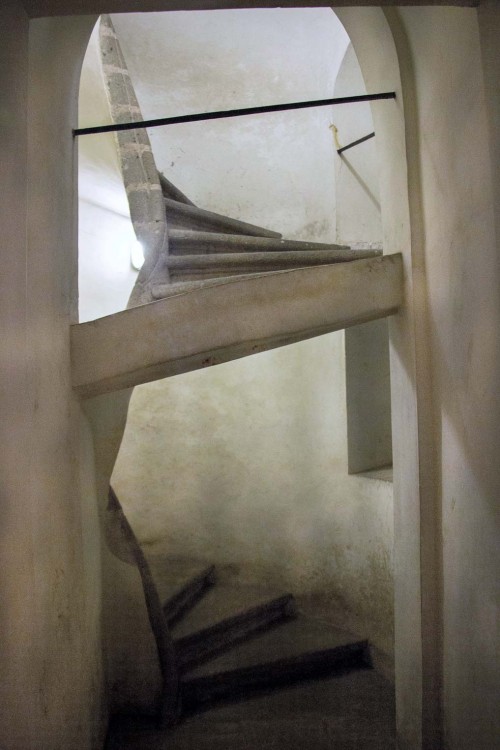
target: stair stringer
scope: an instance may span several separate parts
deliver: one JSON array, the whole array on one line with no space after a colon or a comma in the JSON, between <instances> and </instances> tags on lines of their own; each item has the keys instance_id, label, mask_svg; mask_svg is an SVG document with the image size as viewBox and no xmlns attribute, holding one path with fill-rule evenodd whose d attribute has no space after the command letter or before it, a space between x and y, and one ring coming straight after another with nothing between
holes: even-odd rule
<instances>
[{"instance_id":1,"label":"stair stringer","mask_svg":"<svg viewBox=\"0 0 500 750\"><path fill-rule=\"evenodd\" d=\"M143 247L145 259L131 294L129 306L140 304L150 301L148 282L152 275L168 283L168 270L161 262L164 256L168 255L168 241L167 220L160 176L157 169L147 130L143 128L115 133L123 181L129 205L131 218L135 233ZM114 124L142 120L142 114L116 32L109 15L102 15L100 21L99 32L101 59L111 117Z\"/></svg>"},{"instance_id":2,"label":"stair stringer","mask_svg":"<svg viewBox=\"0 0 500 750\"><path fill-rule=\"evenodd\" d=\"M82 324L71 327L72 379L74 388L85 398L221 363L396 313L403 301L403 278L402 255L396 254L371 259L255 275L235 281L210 282L205 286Z\"/></svg>"}]
</instances>

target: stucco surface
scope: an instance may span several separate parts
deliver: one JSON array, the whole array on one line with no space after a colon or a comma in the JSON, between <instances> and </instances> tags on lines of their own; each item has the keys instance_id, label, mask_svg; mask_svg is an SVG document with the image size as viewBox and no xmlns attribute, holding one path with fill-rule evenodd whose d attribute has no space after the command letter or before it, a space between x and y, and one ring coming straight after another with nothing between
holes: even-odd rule
<instances>
[{"instance_id":1,"label":"stucco surface","mask_svg":"<svg viewBox=\"0 0 500 750\"><path fill-rule=\"evenodd\" d=\"M75 121L79 55L83 53L90 26L87 19L32 22L30 30L19 3L11 1L0 8L3 39L0 66L2 85L2 175L5 190L1 211L3 272L1 276L2 362L2 574L0 642L2 699L0 745L7 750L62 750L73 746L87 750L101 746L104 715L101 625L100 544L93 478L93 446L71 387L68 332L70 321L75 320L76 284L76 249L74 216L73 149L71 128ZM54 107L54 89L60 94Z\"/></svg>"},{"instance_id":2,"label":"stucco surface","mask_svg":"<svg viewBox=\"0 0 500 750\"><path fill-rule=\"evenodd\" d=\"M498 538L500 481L498 471L500 354L497 335L500 316L498 289L498 259L493 208L493 176L490 172L486 98L482 75L479 31L475 11L454 9L401 10L401 18L409 46L415 81L417 119L420 135L420 176L426 272L428 282L433 368L433 397L437 406L434 424L442 515L443 657L444 679L443 689L445 742L451 748L494 747L500 735L497 707L499 690L500 596L498 573L500 563ZM436 29L447 30L437 38Z\"/></svg>"},{"instance_id":3,"label":"stucco surface","mask_svg":"<svg viewBox=\"0 0 500 750\"><path fill-rule=\"evenodd\" d=\"M335 156L336 222L337 242L352 244L359 242L382 242L382 231L379 182L379 166L377 150L377 136L374 138ZM354 106L336 107L332 115L332 120L337 132L338 147L343 147L373 132L374 128L371 106L368 102L358 104ZM350 44L343 59L335 82L334 97L350 96L353 92L366 93L366 88L353 46Z\"/></svg>"}]
</instances>

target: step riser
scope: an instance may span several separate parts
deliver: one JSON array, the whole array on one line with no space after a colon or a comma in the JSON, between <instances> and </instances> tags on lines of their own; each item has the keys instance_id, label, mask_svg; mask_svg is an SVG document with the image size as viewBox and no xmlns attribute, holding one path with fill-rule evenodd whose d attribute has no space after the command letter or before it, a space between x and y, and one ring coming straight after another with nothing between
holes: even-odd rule
<instances>
[{"instance_id":1,"label":"step riser","mask_svg":"<svg viewBox=\"0 0 500 750\"><path fill-rule=\"evenodd\" d=\"M151 293L154 300L165 299L165 298L175 296L183 293L221 284L228 283L226 279L216 277L206 280L198 280L175 283L159 283L151 287ZM248 279L252 274L233 276L233 281L239 279Z\"/></svg>"}]
</instances>

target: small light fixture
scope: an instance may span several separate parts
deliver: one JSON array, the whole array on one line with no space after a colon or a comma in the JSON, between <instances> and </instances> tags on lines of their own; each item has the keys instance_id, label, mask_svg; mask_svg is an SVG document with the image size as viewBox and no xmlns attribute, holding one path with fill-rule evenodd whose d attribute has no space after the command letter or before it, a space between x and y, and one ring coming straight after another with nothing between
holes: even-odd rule
<instances>
[{"instance_id":1,"label":"small light fixture","mask_svg":"<svg viewBox=\"0 0 500 750\"><path fill-rule=\"evenodd\" d=\"M136 271L140 271L145 259L144 256L144 251L142 243L136 239L131 243L130 253L131 265Z\"/></svg>"}]
</instances>

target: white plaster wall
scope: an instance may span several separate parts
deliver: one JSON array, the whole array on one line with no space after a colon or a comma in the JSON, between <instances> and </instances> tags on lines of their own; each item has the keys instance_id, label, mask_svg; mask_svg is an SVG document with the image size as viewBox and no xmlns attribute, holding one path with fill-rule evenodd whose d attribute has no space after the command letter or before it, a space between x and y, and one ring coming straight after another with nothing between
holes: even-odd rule
<instances>
[{"instance_id":1,"label":"white plaster wall","mask_svg":"<svg viewBox=\"0 0 500 750\"><path fill-rule=\"evenodd\" d=\"M68 748L97 749L102 743L104 702L101 633L100 545L93 480L93 451L70 380L69 323L75 319L76 245L74 221L73 146L71 130L75 123L78 68L89 26L88 19L42 20L28 24L22 5L14 0L0 7L0 26L4 32L0 55L2 106L0 149L4 194L0 211L2 234L2 265L0 301L2 362L0 395L2 413L1 474L1 501L2 511L0 640L1 704L0 746L5 750L64 750Z\"/></svg>"},{"instance_id":2,"label":"white plaster wall","mask_svg":"<svg viewBox=\"0 0 500 750\"><path fill-rule=\"evenodd\" d=\"M341 244L370 243L382 243L382 230L379 188L379 168L375 138L358 145L340 155L335 154L336 214L336 241ZM337 131L337 147L342 147L374 131L370 102L337 106L333 114L333 123ZM350 43L343 60L335 83L334 96L339 97L367 93L366 88L353 46Z\"/></svg>"},{"instance_id":3,"label":"white plaster wall","mask_svg":"<svg viewBox=\"0 0 500 750\"><path fill-rule=\"evenodd\" d=\"M337 72L348 42L345 32L329 8L305 9L246 10L152 14L127 14L112 16L144 116L148 118L331 97ZM202 207L275 229L292 238L334 241L334 145L330 127L332 108L315 109L174 126L149 130L153 150L159 169L194 201Z\"/></svg>"},{"instance_id":4,"label":"white plaster wall","mask_svg":"<svg viewBox=\"0 0 500 750\"><path fill-rule=\"evenodd\" d=\"M79 276L79 322L114 313L125 308L137 275L131 264L130 253L135 237L120 169L115 138L113 134L100 134L78 138L79 250L78 268ZM98 24L96 24L88 44L81 72L79 95L79 128L111 123L103 77L98 44Z\"/></svg>"},{"instance_id":5,"label":"white plaster wall","mask_svg":"<svg viewBox=\"0 0 500 750\"><path fill-rule=\"evenodd\" d=\"M100 206L84 201L79 201L79 321L83 322L114 313L126 308L129 296L138 274L131 265L131 247L136 238L130 219Z\"/></svg>"},{"instance_id":6,"label":"white plaster wall","mask_svg":"<svg viewBox=\"0 0 500 750\"><path fill-rule=\"evenodd\" d=\"M500 734L498 707L500 664L499 503L500 477L498 468L500 357L498 330L500 323L498 237L495 233L493 187L488 138L487 101L482 77L480 40L475 10L434 8L400 10L400 30L408 46L415 91L415 115L420 147L418 162L412 164L414 188L420 187L420 238L424 248L429 308L429 329L432 348L432 397L436 406L434 427L437 456L436 470L442 511L444 720L446 748L495 748ZM499 15L498 6L488 20L498 31Z\"/></svg>"},{"instance_id":7,"label":"white plaster wall","mask_svg":"<svg viewBox=\"0 0 500 750\"><path fill-rule=\"evenodd\" d=\"M309 598L339 622L370 635L387 653L392 650L392 487L387 483L347 476L343 334L334 335L201 372L137 388L132 399L127 429L112 480L140 539L164 552L233 566L242 582L252 579L293 590ZM135 81L145 117L165 114L164 81L170 81L173 103L186 101L184 112L235 105L228 92L228 76L237 76L239 89L254 96L237 104L329 96L347 43L343 30L334 45L335 18L329 10L295 11L200 13L114 17L129 66L140 68L139 54L126 47L150 30L154 40L142 39L137 48L146 59L145 82ZM289 236L296 232L297 195L306 205L313 229L302 236L321 240L335 235L333 179L335 158L330 111L318 111L305 132L303 123L283 118L278 129L249 128L244 154L228 130L218 134L217 158L209 170L204 166L206 140L197 133L177 133L175 143L190 159L165 173L201 205L281 229ZM241 175L256 158L269 165L242 181ZM168 149L172 141L170 130L150 132L162 135ZM211 62L204 79L198 68L202 60ZM287 126L287 150L281 150L280 138ZM230 67L239 46L239 65ZM263 63L272 49L269 72ZM154 56L160 50L164 72ZM302 87L292 91L290 79ZM239 174L238 190L231 181Z\"/></svg>"},{"instance_id":8,"label":"white plaster wall","mask_svg":"<svg viewBox=\"0 0 500 750\"><path fill-rule=\"evenodd\" d=\"M256 580L310 597L331 617L369 633L381 647L391 651L392 615L392 493L390 484L347 475L345 393L343 369L343 336L334 334L246 359L135 388L125 435L112 479L139 538L157 552L235 566L240 581Z\"/></svg>"}]
</instances>

